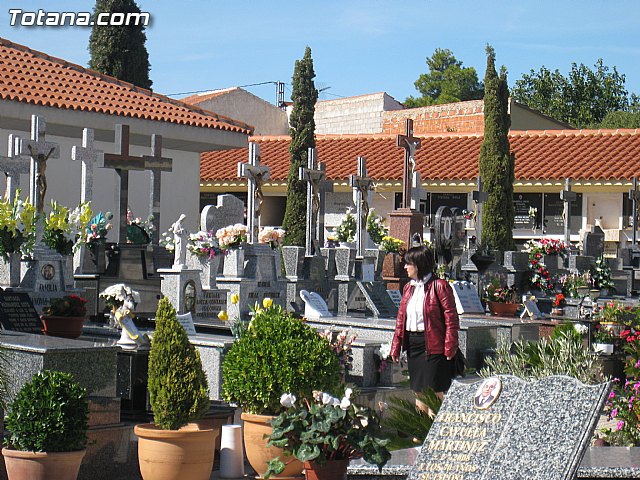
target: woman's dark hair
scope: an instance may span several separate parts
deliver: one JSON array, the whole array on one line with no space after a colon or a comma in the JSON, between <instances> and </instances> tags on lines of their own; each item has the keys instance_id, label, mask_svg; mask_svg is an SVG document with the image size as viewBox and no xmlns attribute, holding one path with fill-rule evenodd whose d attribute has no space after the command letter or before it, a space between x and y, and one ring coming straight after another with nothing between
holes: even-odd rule
<instances>
[{"instance_id":1,"label":"woman's dark hair","mask_svg":"<svg viewBox=\"0 0 640 480\"><path fill-rule=\"evenodd\" d=\"M417 268L418 278L422 279L428 274L433 272L435 267L435 261L433 253L431 249L424 245L411 248L405 253L404 262L411 265L415 265Z\"/></svg>"}]
</instances>

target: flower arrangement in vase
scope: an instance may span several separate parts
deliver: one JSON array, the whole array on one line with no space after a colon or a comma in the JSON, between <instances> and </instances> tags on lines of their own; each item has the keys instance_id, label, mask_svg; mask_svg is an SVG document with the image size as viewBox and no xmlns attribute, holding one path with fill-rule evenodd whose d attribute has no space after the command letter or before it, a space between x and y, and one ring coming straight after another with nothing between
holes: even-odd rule
<instances>
[{"instance_id":1,"label":"flower arrangement in vase","mask_svg":"<svg viewBox=\"0 0 640 480\"><path fill-rule=\"evenodd\" d=\"M485 288L483 298L487 303L491 312L495 315L513 316L519 306L517 290L515 286L507 287L502 287L498 279L494 278Z\"/></svg>"},{"instance_id":2,"label":"flower arrangement in vase","mask_svg":"<svg viewBox=\"0 0 640 480\"><path fill-rule=\"evenodd\" d=\"M81 203L79 206L72 210L52 200L50 213L45 219L43 238L45 245L63 255L69 255L79 248L85 239L84 232L92 217L92 212L88 202Z\"/></svg>"},{"instance_id":3,"label":"flower arrangement in vase","mask_svg":"<svg viewBox=\"0 0 640 480\"><path fill-rule=\"evenodd\" d=\"M595 264L590 271L592 284L594 288L607 291L608 294L610 290L615 290L615 285L611 278L611 269L606 259L601 255L595 260Z\"/></svg>"},{"instance_id":4,"label":"flower arrangement in vase","mask_svg":"<svg viewBox=\"0 0 640 480\"><path fill-rule=\"evenodd\" d=\"M35 232L36 214L35 207L27 201L24 201L19 198L20 191L18 190L13 200L0 199L0 254L6 261L10 254L16 253L27 254L31 252L35 243Z\"/></svg>"},{"instance_id":5,"label":"flower arrangement in vase","mask_svg":"<svg viewBox=\"0 0 640 480\"><path fill-rule=\"evenodd\" d=\"M266 227L262 227L258 234L258 243L264 243L269 244L272 249L276 249L283 244L285 234L285 230L280 228Z\"/></svg>"},{"instance_id":6,"label":"flower arrangement in vase","mask_svg":"<svg viewBox=\"0 0 640 480\"><path fill-rule=\"evenodd\" d=\"M380 245L384 237L388 235L389 231L388 227L384 223L384 219L376 214L374 209L371 207L367 216L366 229L371 239L375 244Z\"/></svg>"},{"instance_id":7,"label":"flower arrangement in vase","mask_svg":"<svg viewBox=\"0 0 640 480\"><path fill-rule=\"evenodd\" d=\"M43 308L43 314L41 318L43 325L43 334L50 336L54 336L66 338L77 338L81 335L83 323L85 322L87 310L86 306L87 300L74 294L52 299L49 305Z\"/></svg>"},{"instance_id":8,"label":"flower arrangement in vase","mask_svg":"<svg viewBox=\"0 0 640 480\"><path fill-rule=\"evenodd\" d=\"M221 254L223 250L221 249L217 239L212 231L204 232L206 231L200 231L196 233L190 234L187 241L187 251L198 257L211 258Z\"/></svg>"},{"instance_id":9,"label":"flower arrangement in vase","mask_svg":"<svg viewBox=\"0 0 640 480\"><path fill-rule=\"evenodd\" d=\"M154 234L155 228L153 224L154 216L150 214L144 222L140 217L134 217L133 213L128 206L127 208L127 230L126 235L127 243L138 244L149 244Z\"/></svg>"},{"instance_id":10,"label":"flower arrangement in vase","mask_svg":"<svg viewBox=\"0 0 640 480\"><path fill-rule=\"evenodd\" d=\"M223 250L228 250L240 248L242 242L246 242L248 231L247 226L239 223L221 228L216 231L215 235L218 240L220 248Z\"/></svg>"},{"instance_id":11,"label":"flower arrangement in vase","mask_svg":"<svg viewBox=\"0 0 640 480\"><path fill-rule=\"evenodd\" d=\"M346 211L346 214L340 225L334 228L334 233L337 241L342 243L349 242L353 242L355 238L356 234L356 219L352 212L352 208L348 208Z\"/></svg>"},{"instance_id":12,"label":"flower arrangement in vase","mask_svg":"<svg viewBox=\"0 0 640 480\"><path fill-rule=\"evenodd\" d=\"M566 299L565 295L561 293L557 293L552 303L552 314L560 316L564 314L564 307L566 303Z\"/></svg>"},{"instance_id":13,"label":"flower arrangement in vase","mask_svg":"<svg viewBox=\"0 0 640 480\"><path fill-rule=\"evenodd\" d=\"M281 404L287 409L272 421L273 431L269 438L269 444L283 449L305 463L308 479L310 470L317 470L315 478L343 479L350 459L361 458L381 469L392 456L386 446L388 442L384 437L377 414L369 408L359 406L351 401L352 389L347 387L341 400L321 391L314 391L312 399L304 398L298 402L296 396L288 392L281 396ZM286 464L277 458L270 461L265 477L282 472ZM339 462L340 468L330 477L321 475L320 471L329 467L331 462Z\"/></svg>"},{"instance_id":14,"label":"flower arrangement in vase","mask_svg":"<svg viewBox=\"0 0 640 480\"><path fill-rule=\"evenodd\" d=\"M82 236L81 241L90 247L100 242L105 242L108 232L112 229L112 225L111 221L114 215L110 212L103 214L103 212L98 212L88 223L85 229L81 234Z\"/></svg>"},{"instance_id":15,"label":"flower arrangement in vase","mask_svg":"<svg viewBox=\"0 0 640 480\"><path fill-rule=\"evenodd\" d=\"M386 235L382 239L380 243L380 250L386 251L388 253L392 253L403 254L404 252L405 242L397 238Z\"/></svg>"}]
</instances>

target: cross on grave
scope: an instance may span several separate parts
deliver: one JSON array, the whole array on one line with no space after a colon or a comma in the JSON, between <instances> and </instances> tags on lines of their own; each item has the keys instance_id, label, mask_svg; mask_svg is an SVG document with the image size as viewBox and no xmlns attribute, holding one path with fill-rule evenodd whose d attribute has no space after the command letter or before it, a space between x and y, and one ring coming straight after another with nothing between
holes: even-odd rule
<instances>
[{"instance_id":1,"label":"cross on grave","mask_svg":"<svg viewBox=\"0 0 640 480\"><path fill-rule=\"evenodd\" d=\"M120 180L119 215L119 243L125 244L127 239L127 215L128 199L129 171L134 170L140 171L145 170L145 159L142 157L131 156L129 152L130 146L129 129L128 125L117 124L115 127L115 139L116 153L112 154L108 153L104 154L103 168L111 168L115 170Z\"/></svg>"},{"instance_id":2,"label":"cross on grave","mask_svg":"<svg viewBox=\"0 0 640 480\"><path fill-rule=\"evenodd\" d=\"M315 147L308 148L308 162L307 167L299 167L299 180L307 182L307 200L306 223L306 232L305 255L310 256L320 253L320 228L319 221L321 188L325 175L325 165L322 164L318 167Z\"/></svg>"},{"instance_id":3,"label":"cross on grave","mask_svg":"<svg viewBox=\"0 0 640 480\"><path fill-rule=\"evenodd\" d=\"M640 191L638 191L638 181L637 177L633 177L633 187L628 193L629 197L632 201L633 228L632 245L635 249L637 242L637 230L638 214L637 210L639 205L640 199Z\"/></svg>"},{"instance_id":4,"label":"cross on grave","mask_svg":"<svg viewBox=\"0 0 640 480\"><path fill-rule=\"evenodd\" d=\"M319 207L317 227L317 235L319 248L325 245L325 228L324 224L326 201L326 194L329 192L333 192L333 181L325 179L320 182L319 195ZM320 163L319 167L322 171L326 171L326 163Z\"/></svg>"},{"instance_id":5,"label":"cross on grave","mask_svg":"<svg viewBox=\"0 0 640 480\"><path fill-rule=\"evenodd\" d=\"M168 158L162 157L162 135L151 134L151 156L143 155L145 162L145 169L150 171L150 175L149 211L152 217L152 224L156 232L160 232L160 211L161 189L161 174L163 171L168 172L172 172L172 159ZM159 242L159 236L157 236L155 242Z\"/></svg>"},{"instance_id":6,"label":"cross on grave","mask_svg":"<svg viewBox=\"0 0 640 480\"><path fill-rule=\"evenodd\" d=\"M403 180L403 190L401 208L411 208L411 185L412 175L415 170L416 163L415 158L415 151L421 147L421 140L418 138L413 136L413 119L406 119L406 134L397 135L397 146L405 149L404 157Z\"/></svg>"},{"instance_id":7,"label":"cross on grave","mask_svg":"<svg viewBox=\"0 0 640 480\"><path fill-rule=\"evenodd\" d=\"M260 145L254 142L249 142L249 159L248 163L238 163L238 177L247 178L248 195L247 206L247 213L248 243L252 244L256 242L261 212L261 208L264 200L262 189L264 182L268 180L270 175L270 168L260 164Z\"/></svg>"},{"instance_id":8,"label":"cross on grave","mask_svg":"<svg viewBox=\"0 0 640 480\"><path fill-rule=\"evenodd\" d=\"M34 205L38 213L42 213L44 208L44 201L47 188L46 177L46 167L48 158L59 158L60 154L59 144L45 141L46 120L42 117L37 115L32 115L31 120L31 137L26 146L26 152L21 152L21 156L29 156L31 159L30 172L30 198Z\"/></svg>"},{"instance_id":9,"label":"cross on grave","mask_svg":"<svg viewBox=\"0 0 640 480\"><path fill-rule=\"evenodd\" d=\"M82 136L82 146L72 146L71 157L73 161L81 161L82 165L81 174L81 184L80 201L84 203L92 201L93 179L93 174L94 166L100 168L104 166L104 155L103 151L94 148L94 130L89 128L84 128Z\"/></svg>"},{"instance_id":10,"label":"cross on grave","mask_svg":"<svg viewBox=\"0 0 640 480\"><path fill-rule=\"evenodd\" d=\"M577 199L576 193L571 191L571 183L568 177L565 181L565 189L560 192L560 197L564 204L563 216L564 218L564 241L568 243L570 242L571 209L571 203Z\"/></svg>"},{"instance_id":11,"label":"cross on grave","mask_svg":"<svg viewBox=\"0 0 640 480\"><path fill-rule=\"evenodd\" d=\"M420 209L420 201L428 198L426 189L422 188L421 174L415 170L412 175L411 190L411 209L419 211Z\"/></svg>"},{"instance_id":12,"label":"cross on grave","mask_svg":"<svg viewBox=\"0 0 640 480\"><path fill-rule=\"evenodd\" d=\"M12 201L18 188L20 187L20 174L25 173L29 173L30 169L30 165L22 160L20 156L22 147L22 142L20 137L10 134L8 141L8 153L7 157L0 156L0 169L5 173L6 181L6 185L4 197L6 201Z\"/></svg>"},{"instance_id":13,"label":"cross on grave","mask_svg":"<svg viewBox=\"0 0 640 480\"><path fill-rule=\"evenodd\" d=\"M366 159L364 156L357 157L358 164L357 175L350 175L349 180L349 185L354 189L356 208L356 258L364 258L366 230L366 222L369 211L368 196L373 184L373 180L367 176Z\"/></svg>"},{"instance_id":14,"label":"cross on grave","mask_svg":"<svg viewBox=\"0 0 640 480\"><path fill-rule=\"evenodd\" d=\"M477 178L477 190L472 191L472 199L476 205L476 244L481 243L482 231L482 204L488 200L488 193L482 190L482 179L479 175Z\"/></svg>"}]
</instances>

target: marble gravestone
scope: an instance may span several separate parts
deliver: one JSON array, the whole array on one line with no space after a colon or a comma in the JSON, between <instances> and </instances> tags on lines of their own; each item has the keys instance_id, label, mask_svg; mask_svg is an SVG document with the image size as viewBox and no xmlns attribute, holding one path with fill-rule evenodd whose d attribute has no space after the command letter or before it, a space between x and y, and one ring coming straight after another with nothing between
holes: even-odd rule
<instances>
[{"instance_id":1,"label":"marble gravestone","mask_svg":"<svg viewBox=\"0 0 640 480\"><path fill-rule=\"evenodd\" d=\"M590 439L609 390L609 383L585 385L573 378L565 376L554 376L528 382L513 376L501 375L469 385L454 381L437 415L407 480L510 480L517 479L548 480L573 479ZM488 402L483 403L480 396L483 384L497 379Z\"/></svg>"},{"instance_id":2,"label":"marble gravestone","mask_svg":"<svg viewBox=\"0 0 640 480\"><path fill-rule=\"evenodd\" d=\"M473 313L484 314L485 310L477 292L477 287L472 283L464 281L455 281L451 283L455 299L457 311L458 314L466 314Z\"/></svg>"},{"instance_id":3,"label":"marble gravestone","mask_svg":"<svg viewBox=\"0 0 640 480\"><path fill-rule=\"evenodd\" d=\"M301 290L300 295L305 305L304 318L309 319L318 319L322 317L331 317L333 316L329 310L327 305L323 298L318 293L305 290Z\"/></svg>"}]
</instances>

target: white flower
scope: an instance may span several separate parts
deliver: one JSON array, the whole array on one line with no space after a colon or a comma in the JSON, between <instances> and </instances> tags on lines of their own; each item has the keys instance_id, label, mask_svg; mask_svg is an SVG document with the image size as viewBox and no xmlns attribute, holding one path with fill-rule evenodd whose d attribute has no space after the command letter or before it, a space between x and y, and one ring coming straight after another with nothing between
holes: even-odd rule
<instances>
[{"instance_id":1,"label":"white flower","mask_svg":"<svg viewBox=\"0 0 640 480\"><path fill-rule=\"evenodd\" d=\"M575 325L574 323L574 328L578 334L583 335L587 333L588 332L588 328L587 326L580 323L576 323Z\"/></svg>"},{"instance_id":2,"label":"white flower","mask_svg":"<svg viewBox=\"0 0 640 480\"><path fill-rule=\"evenodd\" d=\"M345 391L345 398L344 396L340 403L340 407L342 410L346 410L350 408L351 402L347 396Z\"/></svg>"},{"instance_id":3,"label":"white flower","mask_svg":"<svg viewBox=\"0 0 640 480\"><path fill-rule=\"evenodd\" d=\"M280 402L285 408L289 408L293 407L296 401L296 397L294 394L290 393L283 393L281 397Z\"/></svg>"},{"instance_id":4,"label":"white flower","mask_svg":"<svg viewBox=\"0 0 640 480\"><path fill-rule=\"evenodd\" d=\"M351 388L347 388L345 389L344 398L349 399L350 399L353 391Z\"/></svg>"}]
</instances>

